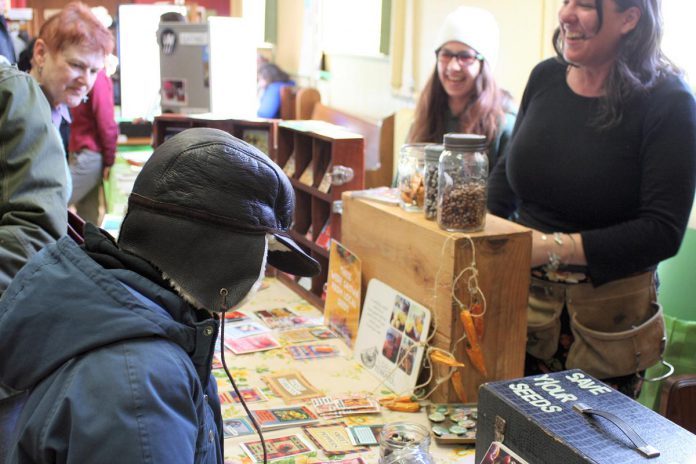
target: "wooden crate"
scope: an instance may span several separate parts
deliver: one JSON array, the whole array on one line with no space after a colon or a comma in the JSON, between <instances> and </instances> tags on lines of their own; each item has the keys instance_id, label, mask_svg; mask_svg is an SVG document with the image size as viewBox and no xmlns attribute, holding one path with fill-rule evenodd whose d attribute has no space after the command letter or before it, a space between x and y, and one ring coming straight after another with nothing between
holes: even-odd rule
<instances>
[{"instance_id":1,"label":"wooden crate","mask_svg":"<svg viewBox=\"0 0 696 464\"><path fill-rule=\"evenodd\" d=\"M399 207L353 197L348 192L343 195L342 243L362 260L363 296L370 279L376 278L432 310L436 333L433 342L435 346L450 350L463 332L458 316L458 307L451 295L453 280L460 271L472 263L471 245L464 234L449 233L440 229L435 222L426 220L422 213L405 212ZM476 401L478 397L478 386L485 381L522 377L526 339L526 313L528 289L530 278L531 234L528 229L505 220L489 215L483 232L469 234L474 243L479 286L486 297L485 334L481 343L489 376L486 380L472 366L460 342L454 355L467 366L460 370L468 401ZM431 398L435 402L450 402L458 400L449 381L438 388ZM455 290L458 298L465 303L469 301L466 279L462 279ZM435 377L439 377L446 371L437 367Z\"/></svg>"}]
</instances>

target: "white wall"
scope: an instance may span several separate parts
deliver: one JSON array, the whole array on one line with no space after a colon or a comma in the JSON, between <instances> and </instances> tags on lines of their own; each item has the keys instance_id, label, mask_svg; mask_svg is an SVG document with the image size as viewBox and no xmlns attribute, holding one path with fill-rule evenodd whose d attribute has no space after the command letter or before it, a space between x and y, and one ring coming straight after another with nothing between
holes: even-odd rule
<instances>
[{"instance_id":1,"label":"white wall","mask_svg":"<svg viewBox=\"0 0 696 464\"><path fill-rule=\"evenodd\" d=\"M418 51L415 57L415 71L416 86L418 91L427 79L435 64L432 42L440 25L448 13L461 5L471 5L488 9L496 16L501 30L501 50L495 73L501 86L510 91L518 101L521 96L528 76L533 66L551 53L550 37L555 25L556 11L562 0L413 0L415 6L414 45ZM324 102L353 113L374 118L381 118L402 108L416 105L414 100L391 95L391 68L389 57L378 58L341 55L329 56L331 81L318 84ZM276 61L291 73L297 73L303 25L303 7L313 0L283 0L279 5L278 45L276 49Z\"/></svg>"}]
</instances>

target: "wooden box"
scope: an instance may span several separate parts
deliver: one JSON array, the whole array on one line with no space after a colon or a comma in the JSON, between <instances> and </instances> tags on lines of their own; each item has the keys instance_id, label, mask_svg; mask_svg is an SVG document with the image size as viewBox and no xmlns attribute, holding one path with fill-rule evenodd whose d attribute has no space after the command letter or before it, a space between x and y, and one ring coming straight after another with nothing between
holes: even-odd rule
<instances>
[{"instance_id":1,"label":"wooden box","mask_svg":"<svg viewBox=\"0 0 696 464\"><path fill-rule=\"evenodd\" d=\"M343 195L343 222L342 243L362 260L363 295L370 279L376 278L432 310L436 332L431 344L450 351L464 333L459 318L459 308L451 294L454 278L472 263L472 248L465 234L452 233L441 230L435 221L425 220L423 213L407 212L396 206L354 197L348 192ZM530 279L531 231L521 226L488 214L484 231L468 235L474 243L478 284L486 299L485 333L481 344L489 377L485 378L472 367L463 347L463 342L458 343L454 352L456 358L467 365L459 370L468 401L477 401L479 384L486 381L522 377L526 340L526 315L528 288ZM436 402L459 402L450 382L445 382L435 390L431 399ZM465 272L454 291L462 303L470 302L467 284L470 273ZM446 374L446 369L435 367L433 383Z\"/></svg>"}]
</instances>

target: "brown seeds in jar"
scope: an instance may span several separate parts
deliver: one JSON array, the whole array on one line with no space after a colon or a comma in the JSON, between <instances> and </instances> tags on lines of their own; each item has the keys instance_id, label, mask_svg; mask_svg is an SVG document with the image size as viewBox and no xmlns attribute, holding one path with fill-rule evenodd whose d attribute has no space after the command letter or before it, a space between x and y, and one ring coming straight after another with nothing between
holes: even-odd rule
<instances>
[{"instance_id":1,"label":"brown seeds in jar","mask_svg":"<svg viewBox=\"0 0 696 464\"><path fill-rule=\"evenodd\" d=\"M485 223L486 207L486 187L485 183L470 182L459 186L453 187L442 193L442 196L438 220L440 224L448 230L457 231L473 231L482 229Z\"/></svg>"}]
</instances>

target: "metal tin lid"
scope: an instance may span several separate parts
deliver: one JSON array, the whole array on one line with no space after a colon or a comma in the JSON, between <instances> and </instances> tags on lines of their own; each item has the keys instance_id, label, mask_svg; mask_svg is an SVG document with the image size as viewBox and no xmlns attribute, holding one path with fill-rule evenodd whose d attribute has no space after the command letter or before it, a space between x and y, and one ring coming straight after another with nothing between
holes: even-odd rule
<instances>
[{"instance_id":1,"label":"metal tin lid","mask_svg":"<svg viewBox=\"0 0 696 464\"><path fill-rule=\"evenodd\" d=\"M444 145L440 144L430 144L425 147L425 158L426 162L438 162L440 155L444 149Z\"/></svg>"},{"instance_id":2,"label":"metal tin lid","mask_svg":"<svg viewBox=\"0 0 696 464\"><path fill-rule=\"evenodd\" d=\"M444 146L445 150L470 151L484 151L487 147L486 137L482 135L474 134L448 133L444 135Z\"/></svg>"}]
</instances>

